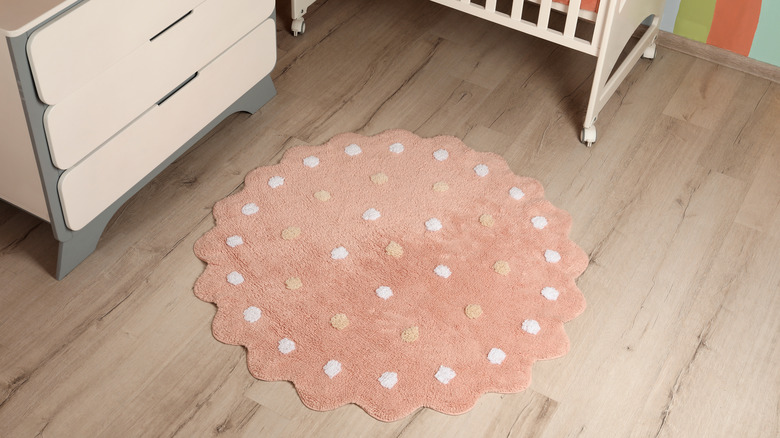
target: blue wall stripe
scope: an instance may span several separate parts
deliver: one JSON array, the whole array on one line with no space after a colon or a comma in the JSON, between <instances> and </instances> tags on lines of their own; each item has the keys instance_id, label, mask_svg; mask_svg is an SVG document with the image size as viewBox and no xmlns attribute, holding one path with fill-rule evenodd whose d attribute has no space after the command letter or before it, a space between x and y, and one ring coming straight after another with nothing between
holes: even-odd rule
<instances>
[{"instance_id":1,"label":"blue wall stripe","mask_svg":"<svg viewBox=\"0 0 780 438\"><path fill-rule=\"evenodd\" d=\"M664 12L660 26L661 29L668 32L673 32L676 20L679 10L681 0L666 0Z\"/></svg>"}]
</instances>

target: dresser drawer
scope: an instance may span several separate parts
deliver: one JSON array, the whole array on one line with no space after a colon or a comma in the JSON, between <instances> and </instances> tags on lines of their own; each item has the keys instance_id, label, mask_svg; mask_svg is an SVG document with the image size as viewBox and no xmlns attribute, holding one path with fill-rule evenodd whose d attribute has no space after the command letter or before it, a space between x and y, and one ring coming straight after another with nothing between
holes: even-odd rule
<instances>
[{"instance_id":1,"label":"dresser drawer","mask_svg":"<svg viewBox=\"0 0 780 438\"><path fill-rule=\"evenodd\" d=\"M201 68L254 28L272 13L273 3L268 0L207 0L170 28L152 40L146 40L132 52L98 74L91 80L49 108L44 117L47 137L53 162L59 168L68 169L152 106L172 89Z\"/></svg>"},{"instance_id":2,"label":"dresser drawer","mask_svg":"<svg viewBox=\"0 0 780 438\"><path fill-rule=\"evenodd\" d=\"M54 104L115 62L128 54L191 10L205 0L86 0L37 31L29 38L27 50L38 94L41 100L48 104Z\"/></svg>"},{"instance_id":3,"label":"dresser drawer","mask_svg":"<svg viewBox=\"0 0 780 438\"><path fill-rule=\"evenodd\" d=\"M155 105L80 163L64 172L59 181L58 187L66 224L70 229L79 230L97 216L130 189L271 71L276 61L275 32L275 21L268 19L211 63L199 71L194 78L164 101Z\"/></svg>"}]
</instances>

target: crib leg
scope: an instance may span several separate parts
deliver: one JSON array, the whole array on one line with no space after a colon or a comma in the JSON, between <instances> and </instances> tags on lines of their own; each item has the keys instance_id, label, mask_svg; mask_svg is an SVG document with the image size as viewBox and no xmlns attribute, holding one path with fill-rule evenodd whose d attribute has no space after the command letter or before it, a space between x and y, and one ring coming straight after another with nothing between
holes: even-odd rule
<instances>
[{"instance_id":1,"label":"crib leg","mask_svg":"<svg viewBox=\"0 0 780 438\"><path fill-rule=\"evenodd\" d=\"M303 18L297 18L292 21L292 25L291 29L292 29L293 36L298 36L298 34L300 34L304 33L305 29L305 23Z\"/></svg>"},{"instance_id":2,"label":"crib leg","mask_svg":"<svg viewBox=\"0 0 780 438\"><path fill-rule=\"evenodd\" d=\"M657 49L657 43L656 45L657 35L653 40L651 44L643 51L642 58L652 60L655 58Z\"/></svg>"},{"instance_id":3,"label":"crib leg","mask_svg":"<svg viewBox=\"0 0 780 438\"><path fill-rule=\"evenodd\" d=\"M644 12L631 9L617 10L617 2L611 2L609 13L598 54L591 93L588 103L584 126L580 138L581 142L590 147L596 140L596 130L594 124L599 113L618 87L622 83L641 56L653 58L656 53L656 40L658 33L660 21L660 10L648 10L649 15L653 15L652 23L640 38L638 42L621 63L616 65L634 27L625 25L617 26L612 24L629 20L632 16L647 17ZM648 5L650 3L636 2L626 3L639 7ZM653 0L659 7L663 4L663 0ZM614 74L610 75L614 67Z\"/></svg>"},{"instance_id":4,"label":"crib leg","mask_svg":"<svg viewBox=\"0 0 780 438\"><path fill-rule=\"evenodd\" d=\"M586 146L591 147L596 141L596 126L587 126L582 128L582 130L580 133L580 142Z\"/></svg>"},{"instance_id":5,"label":"crib leg","mask_svg":"<svg viewBox=\"0 0 780 438\"><path fill-rule=\"evenodd\" d=\"M293 19L291 29L294 36L304 33L305 29L305 24L303 16L306 12L308 7L313 4L316 0L291 0L291 14Z\"/></svg>"},{"instance_id":6,"label":"crib leg","mask_svg":"<svg viewBox=\"0 0 780 438\"><path fill-rule=\"evenodd\" d=\"M592 126L586 126L582 129L580 137L580 141L588 147L590 148L596 142L597 138L597 132L595 126L591 125Z\"/></svg>"}]
</instances>

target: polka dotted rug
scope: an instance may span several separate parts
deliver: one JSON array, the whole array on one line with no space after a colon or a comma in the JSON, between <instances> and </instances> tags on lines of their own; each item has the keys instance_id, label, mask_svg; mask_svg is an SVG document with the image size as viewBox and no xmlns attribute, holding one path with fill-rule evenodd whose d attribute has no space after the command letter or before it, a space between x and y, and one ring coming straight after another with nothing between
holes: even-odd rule
<instances>
[{"instance_id":1,"label":"polka dotted rug","mask_svg":"<svg viewBox=\"0 0 780 438\"><path fill-rule=\"evenodd\" d=\"M569 214L545 201L541 184L535 180L514 175L500 155L472 151L455 137L421 138L407 131L394 130L370 137L353 134L340 135L321 146L299 146L288 150L279 164L256 169L247 176L244 189L214 205L215 227L196 242L195 253L208 264L195 286L196 296L217 306L212 333L221 342L247 347L249 371L259 380L291 380L304 404L315 410L329 410L353 402L380 420L392 422L424 406L452 415L469 411L483 392L514 393L529 387L533 362L565 355L569 343L563 325L585 310L585 300L574 282L587 266L587 255L567 237L572 223Z\"/></svg>"}]
</instances>

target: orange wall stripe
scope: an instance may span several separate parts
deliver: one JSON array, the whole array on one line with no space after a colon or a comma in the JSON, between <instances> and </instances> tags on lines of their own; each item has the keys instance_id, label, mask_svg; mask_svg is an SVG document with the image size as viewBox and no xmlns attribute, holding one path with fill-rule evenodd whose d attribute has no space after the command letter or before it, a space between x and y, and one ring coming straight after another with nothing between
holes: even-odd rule
<instances>
[{"instance_id":1,"label":"orange wall stripe","mask_svg":"<svg viewBox=\"0 0 780 438\"><path fill-rule=\"evenodd\" d=\"M713 21L706 43L729 50L745 56L749 55L759 20L761 8L761 0L717 0Z\"/></svg>"}]
</instances>

